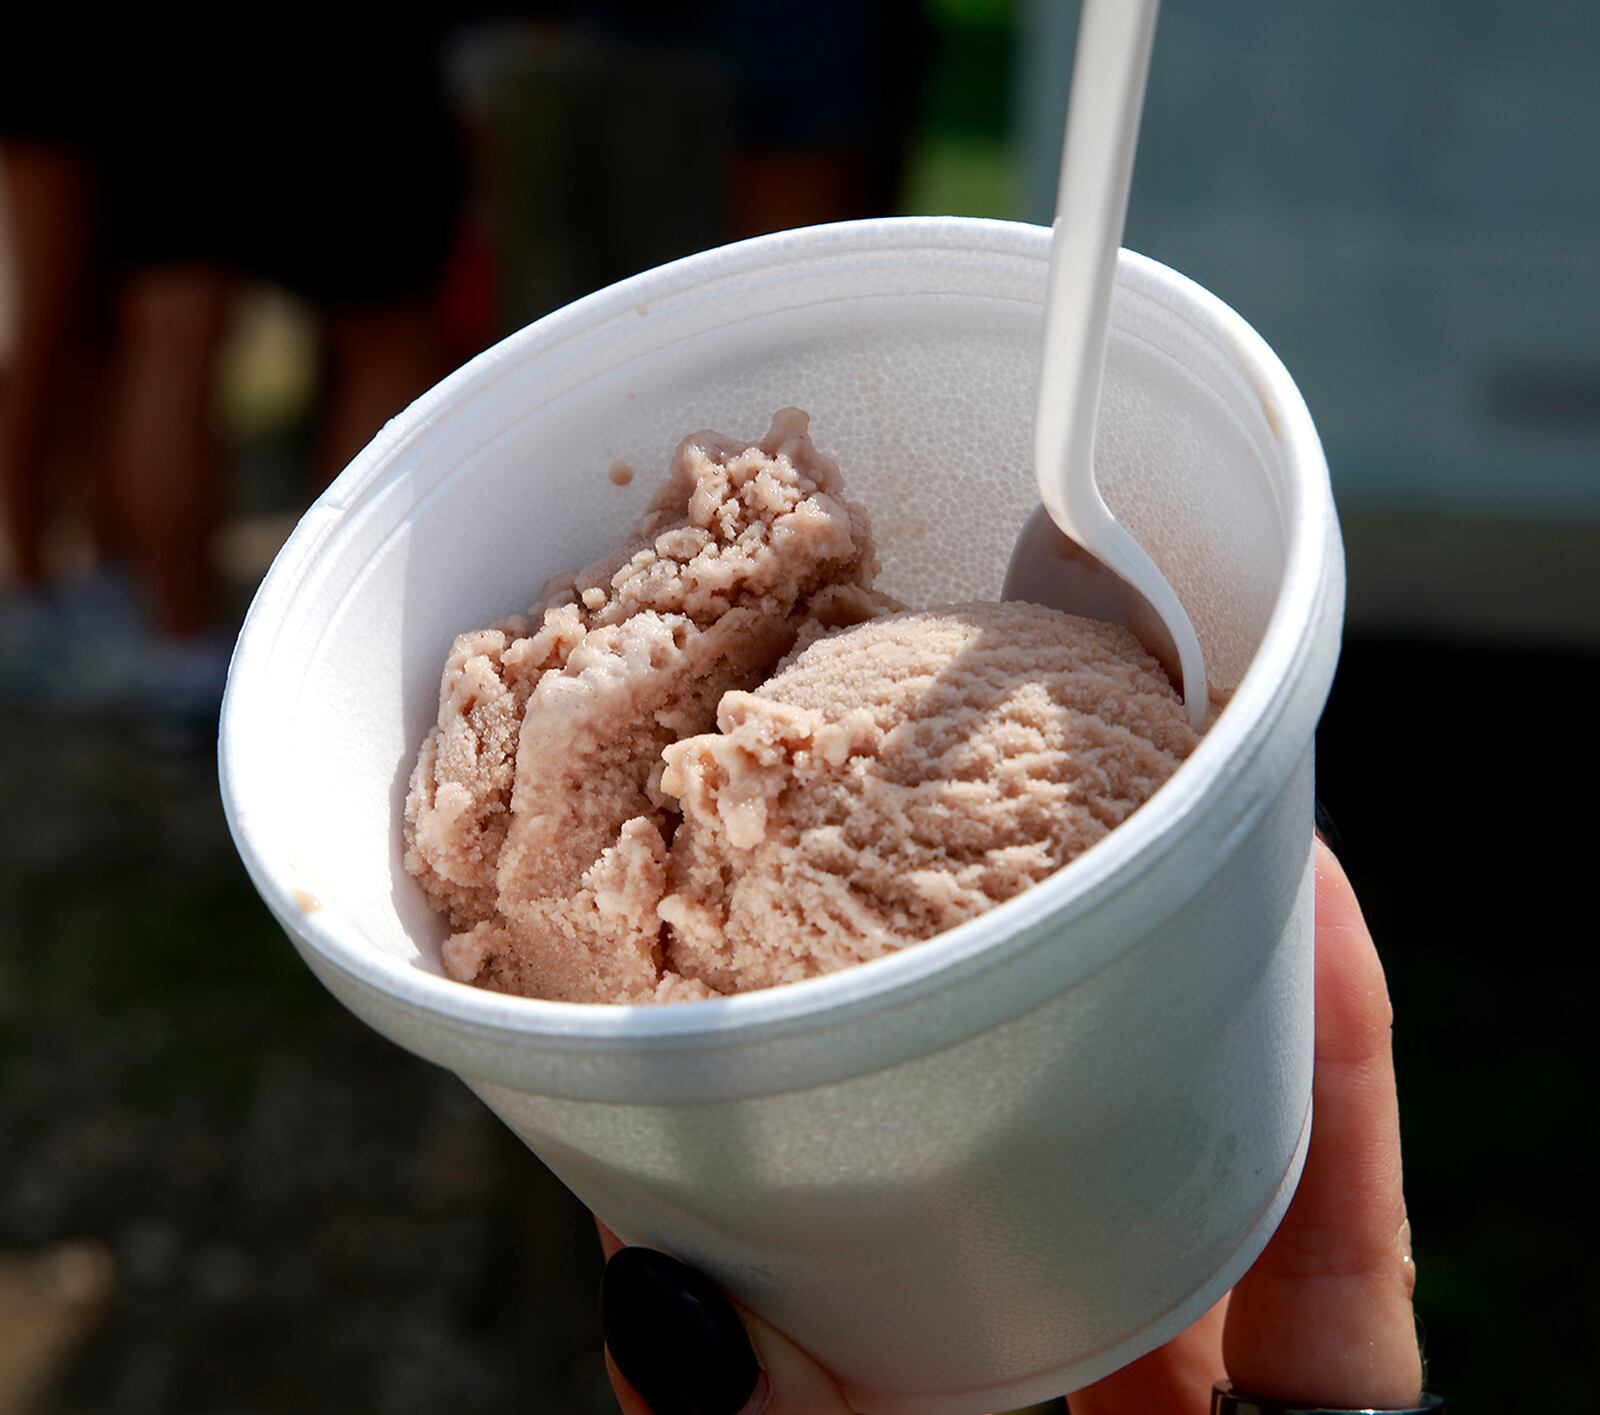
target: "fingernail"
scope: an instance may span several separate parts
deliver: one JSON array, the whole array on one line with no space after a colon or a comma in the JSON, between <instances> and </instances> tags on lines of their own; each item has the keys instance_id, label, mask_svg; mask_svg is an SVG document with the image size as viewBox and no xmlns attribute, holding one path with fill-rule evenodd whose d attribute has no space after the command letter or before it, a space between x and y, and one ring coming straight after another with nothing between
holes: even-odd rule
<instances>
[{"instance_id":1,"label":"fingernail","mask_svg":"<svg viewBox=\"0 0 1600 1415\"><path fill-rule=\"evenodd\" d=\"M1331 816L1319 797L1314 796L1314 823L1315 833L1335 856L1342 861L1344 854L1344 845L1340 833Z\"/></svg>"},{"instance_id":2,"label":"fingernail","mask_svg":"<svg viewBox=\"0 0 1600 1415\"><path fill-rule=\"evenodd\" d=\"M696 1270L660 1252L642 1247L625 1247L607 1262L601 1284L601 1320L607 1346L618 1369L655 1415L739 1415L762 1402L758 1399L764 1376L744 1327L730 1302L712 1282Z\"/></svg>"}]
</instances>

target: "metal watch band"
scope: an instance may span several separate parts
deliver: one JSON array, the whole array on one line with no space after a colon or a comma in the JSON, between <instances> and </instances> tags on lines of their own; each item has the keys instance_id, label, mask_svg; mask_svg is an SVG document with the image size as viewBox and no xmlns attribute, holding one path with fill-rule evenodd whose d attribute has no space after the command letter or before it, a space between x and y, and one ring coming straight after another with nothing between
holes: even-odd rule
<instances>
[{"instance_id":1,"label":"metal watch band","mask_svg":"<svg viewBox=\"0 0 1600 1415\"><path fill-rule=\"evenodd\" d=\"M1446 1408L1442 1397L1424 1393L1417 1404L1399 1408L1349 1407L1334 1407L1286 1402L1247 1394L1234 1388L1230 1382L1223 1381L1214 1386L1211 1409L1212 1415L1437 1415Z\"/></svg>"}]
</instances>

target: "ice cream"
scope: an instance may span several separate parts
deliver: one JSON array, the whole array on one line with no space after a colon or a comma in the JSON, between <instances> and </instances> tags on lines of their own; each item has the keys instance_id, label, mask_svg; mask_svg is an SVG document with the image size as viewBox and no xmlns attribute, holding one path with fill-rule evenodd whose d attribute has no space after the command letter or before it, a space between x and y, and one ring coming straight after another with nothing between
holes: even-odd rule
<instances>
[{"instance_id":1,"label":"ice cream","mask_svg":"<svg viewBox=\"0 0 1600 1415\"><path fill-rule=\"evenodd\" d=\"M756 446L701 432L685 439L646 519L616 555L548 584L529 613L457 638L443 671L439 715L413 770L405 817L406 865L454 930L442 953L451 976L501 990L567 1001L674 1001L770 986L833 970L922 940L1017 894L1091 846L1146 801L1195 745L1178 694L1129 631L1026 604L979 604L912 614L871 588L876 564L867 515L845 498L838 468L809 442L806 415L788 409Z\"/></svg>"},{"instance_id":2,"label":"ice cream","mask_svg":"<svg viewBox=\"0 0 1600 1415\"><path fill-rule=\"evenodd\" d=\"M442 677L438 723L423 743L406 805L406 866L456 930L443 951L451 975L505 990L565 1000L629 1000L705 994L705 988L662 971L659 915L674 811L658 787L664 746L712 727L723 692L759 685L807 627L845 624L895 606L867 590L876 567L866 513L843 499L839 469L810 444L805 414L785 409L760 445L748 446L706 432L680 444L666 484L628 543L607 559L548 583L529 612L456 639Z\"/></svg>"},{"instance_id":3,"label":"ice cream","mask_svg":"<svg viewBox=\"0 0 1600 1415\"><path fill-rule=\"evenodd\" d=\"M1195 746L1181 703L1164 673L1128 630L1024 603L985 603L881 619L813 642L755 692L729 692L718 706L718 731L667 746L663 788L678 799L684 816L673 839L661 916L667 922L667 967L722 992L770 986L847 966L930 937L1022 892L1097 842L1153 794Z\"/></svg>"}]
</instances>

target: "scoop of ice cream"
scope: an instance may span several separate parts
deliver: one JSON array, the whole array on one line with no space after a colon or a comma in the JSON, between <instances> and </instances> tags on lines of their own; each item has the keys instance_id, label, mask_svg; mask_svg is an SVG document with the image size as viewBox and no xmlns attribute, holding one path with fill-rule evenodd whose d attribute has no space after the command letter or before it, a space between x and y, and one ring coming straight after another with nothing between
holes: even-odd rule
<instances>
[{"instance_id":1,"label":"scoop of ice cream","mask_svg":"<svg viewBox=\"0 0 1600 1415\"><path fill-rule=\"evenodd\" d=\"M660 902L675 811L656 786L664 746L710 728L723 693L760 684L809 624L850 624L887 607L868 590L876 565L866 513L845 499L838 468L810 443L806 414L787 408L758 446L699 432L680 443L665 487L621 551L548 584L530 612L456 639L442 677L438 722L425 741L411 779L405 818L406 866L456 930L442 956L453 977L556 1000L650 1000L662 981ZM672 978L666 992L675 997L704 995L703 985Z\"/></svg>"},{"instance_id":2,"label":"scoop of ice cream","mask_svg":"<svg viewBox=\"0 0 1600 1415\"><path fill-rule=\"evenodd\" d=\"M784 984L877 957L961 923L1039 882L1103 838L1151 796L1196 745L1182 702L1158 664L1126 629L1020 603L988 603L886 617L813 641L759 689L726 693L717 709L718 730L667 746L661 787L683 810L667 864L669 892L660 904L668 969L720 993Z\"/></svg>"}]
</instances>

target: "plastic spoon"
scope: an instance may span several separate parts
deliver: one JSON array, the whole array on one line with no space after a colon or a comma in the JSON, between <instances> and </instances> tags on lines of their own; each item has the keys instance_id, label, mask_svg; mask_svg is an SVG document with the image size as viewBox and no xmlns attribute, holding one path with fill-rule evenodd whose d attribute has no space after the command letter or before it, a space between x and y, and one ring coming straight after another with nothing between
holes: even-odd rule
<instances>
[{"instance_id":1,"label":"plastic spoon","mask_svg":"<svg viewBox=\"0 0 1600 1415\"><path fill-rule=\"evenodd\" d=\"M1191 725L1200 730L1208 704L1203 652L1188 614L1157 565L1109 511L1095 483L1093 461L1095 424L1105 360L1112 289L1125 218L1139 121L1156 19L1157 0L1084 0L1072 76L1046 301L1046 329L1034 433L1034 467L1042 505L1026 522L1013 550L1001 598L1034 602L1093 618L1121 622L1136 630L1182 687Z\"/></svg>"}]
</instances>

